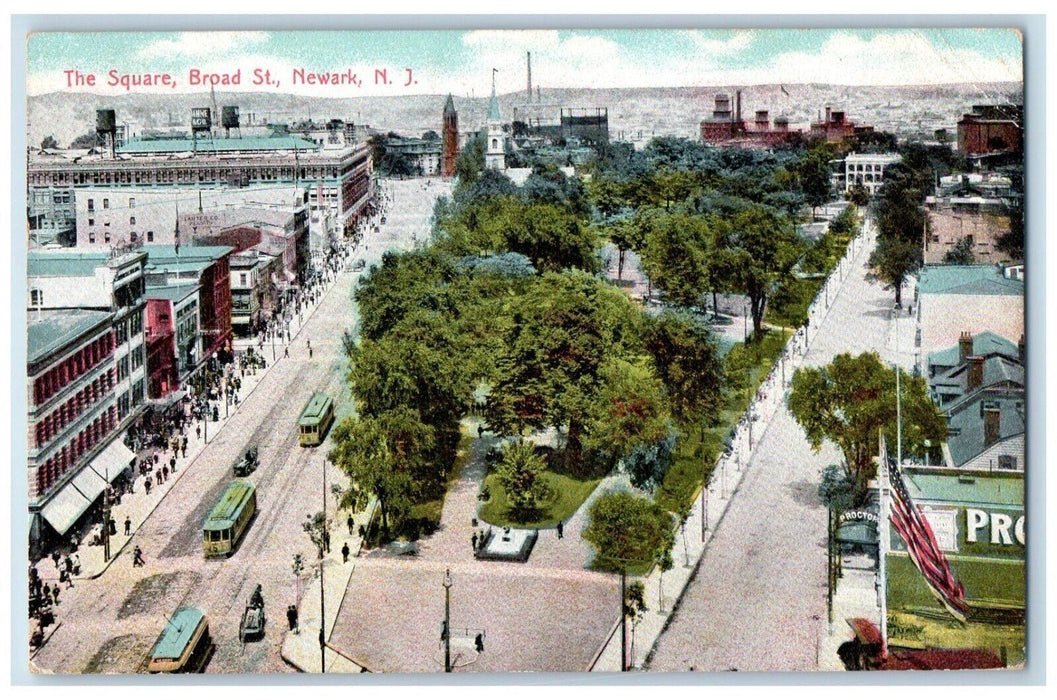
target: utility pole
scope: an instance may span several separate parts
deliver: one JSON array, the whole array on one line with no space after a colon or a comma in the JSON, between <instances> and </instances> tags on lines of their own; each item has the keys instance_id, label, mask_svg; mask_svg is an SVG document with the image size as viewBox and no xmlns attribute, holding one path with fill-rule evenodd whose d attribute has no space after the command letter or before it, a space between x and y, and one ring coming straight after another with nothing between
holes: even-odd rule
<instances>
[{"instance_id":1,"label":"utility pole","mask_svg":"<svg viewBox=\"0 0 1057 700\"><path fill-rule=\"evenodd\" d=\"M451 673L452 671L450 648L451 628L450 623L450 589L452 585L452 580L450 574L450 569L446 569L442 585L445 590L445 614L443 626L444 648L444 667L445 673Z\"/></svg>"},{"instance_id":2,"label":"utility pole","mask_svg":"<svg viewBox=\"0 0 1057 700\"><path fill-rule=\"evenodd\" d=\"M321 673L325 673L325 646L326 642L325 631L325 595L324 591L325 545L327 534L326 501L326 457L323 461L322 496L323 504L320 538L320 623L319 638L321 657Z\"/></svg>"},{"instance_id":3,"label":"utility pole","mask_svg":"<svg viewBox=\"0 0 1057 700\"><path fill-rule=\"evenodd\" d=\"M626 592L626 564L623 564L621 570L621 597L620 601L621 609L621 664L620 669L622 673L628 671L627 652L627 623L626 619L627 615Z\"/></svg>"},{"instance_id":4,"label":"utility pole","mask_svg":"<svg viewBox=\"0 0 1057 700\"><path fill-rule=\"evenodd\" d=\"M708 482L707 463L703 460L702 464L703 476L703 481L701 495L702 512L701 535L701 540L703 544L706 539L706 535L708 528Z\"/></svg>"},{"instance_id":5,"label":"utility pole","mask_svg":"<svg viewBox=\"0 0 1057 700\"><path fill-rule=\"evenodd\" d=\"M104 489L103 510L103 534L104 562L108 562L111 556L110 537L110 514L109 491L110 486L109 475L109 464L106 467L106 476Z\"/></svg>"}]
</instances>

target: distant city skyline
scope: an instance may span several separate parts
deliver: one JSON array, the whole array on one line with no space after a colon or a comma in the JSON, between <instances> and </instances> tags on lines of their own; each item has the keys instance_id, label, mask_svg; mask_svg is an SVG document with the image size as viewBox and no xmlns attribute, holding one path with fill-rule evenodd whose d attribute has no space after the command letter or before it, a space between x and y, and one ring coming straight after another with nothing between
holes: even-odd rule
<instances>
[{"instance_id":1,"label":"distant city skyline","mask_svg":"<svg viewBox=\"0 0 1057 700\"><path fill-rule=\"evenodd\" d=\"M188 85L187 74L192 69L211 73L240 71L241 85L216 85L220 91L269 91L324 97L453 93L482 96L491 89L492 68L496 68L496 88L502 94L526 89L526 52L531 50L533 85L544 88L639 87L821 83L844 85L915 85L1023 81L1022 36L1013 29L756 29L743 30L673 29L627 30L319 31L36 33L28 39L27 94L34 95L70 90L103 94L125 94L123 86L108 86L107 71L127 74L166 72L175 78L176 87L133 87L134 92L170 94L208 90L209 85ZM357 75L361 85L292 84L291 77L298 67L307 73L348 71ZM67 69L97 75L96 85L68 87ZM277 84L252 85L255 68L269 72ZM386 69L391 85L375 85L375 69ZM405 85L411 67L413 83Z\"/></svg>"}]
</instances>

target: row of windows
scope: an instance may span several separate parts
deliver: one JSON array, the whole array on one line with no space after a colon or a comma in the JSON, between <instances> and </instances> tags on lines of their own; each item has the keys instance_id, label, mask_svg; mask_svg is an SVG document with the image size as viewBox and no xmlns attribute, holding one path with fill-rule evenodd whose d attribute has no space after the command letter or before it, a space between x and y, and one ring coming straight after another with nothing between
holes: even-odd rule
<instances>
[{"instance_id":1,"label":"row of windows","mask_svg":"<svg viewBox=\"0 0 1057 700\"><path fill-rule=\"evenodd\" d=\"M304 179L334 178L351 170L352 164L340 168L336 166L305 166L297 168L292 164L288 166L272 166L254 165L217 168L176 167L94 172L44 171L30 172L28 178L30 186L65 185L156 184L217 182L231 177L261 181L291 179L297 177ZM109 198L103 200L103 209L109 208ZM94 202L89 200L89 211L94 210Z\"/></svg>"},{"instance_id":2,"label":"row of windows","mask_svg":"<svg viewBox=\"0 0 1057 700\"><path fill-rule=\"evenodd\" d=\"M89 231L88 236L89 243L92 244L96 243L97 239L97 235L95 231ZM139 234L135 231L130 231L130 243L136 243L139 241ZM149 230L146 234L146 243L154 243L154 232ZM107 243L111 243L111 234L108 230L104 231L103 242ZM110 226L107 222L106 226Z\"/></svg>"},{"instance_id":3,"label":"row of windows","mask_svg":"<svg viewBox=\"0 0 1057 700\"><path fill-rule=\"evenodd\" d=\"M38 406L43 404L52 396L100 363L104 359L110 356L116 347L113 334L107 333L85 346L34 381L34 404Z\"/></svg>"},{"instance_id":4,"label":"row of windows","mask_svg":"<svg viewBox=\"0 0 1057 700\"><path fill-rule=\"evenodd\" d=\"M110 369L106 373L101 375L80 391L49 414L37 424L35 429L36 447L41 448L91 407L110 394L115 384L114 370Z\"/></svg>"},{"instance_id":5,"label":"row of windows","mask_svg":"<svg viewBox=\"0 0 1057 700\"><path fill-rule=\"evenodd\" d=\"M117 346L123 344L140 333L142 331L143 321L141 313L134 313L124 320L115 325L116 341Z\"/></svg>"},{"instance_id":6,"label":"row of windows","mask_svg":"<svg viewBox=\"0 0 1057 700\"><path fill-rule=\"evenodd\" d=\"M97 445L111 433L118 423L114 407L110 407L107 412L99 417L88 426L53 456L38 468L36 482L37 494L45 493L65 474L76 465L83 454Z\"/></svg>"}]
</instances>

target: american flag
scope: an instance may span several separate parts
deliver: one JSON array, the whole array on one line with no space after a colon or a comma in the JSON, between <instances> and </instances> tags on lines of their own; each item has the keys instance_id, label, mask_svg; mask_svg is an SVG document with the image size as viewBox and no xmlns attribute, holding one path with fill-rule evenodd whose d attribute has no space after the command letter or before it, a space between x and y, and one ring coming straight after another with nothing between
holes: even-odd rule
<instances>
[{"instance_id":1,"label":"american flag","mask_svg":"<svg viewBox=\"0 0 1057 700\"><path fill-rule=\"evenodd\" d=\"M893 493L891 519L893 525L905 543L909 554L933 593L950 613L963 623L968 610L963 585L953 576L948 559L939 546L933 531L921 510L912 500L898 465L891 463L889 475Z\"/></svg>"}]
</instances>

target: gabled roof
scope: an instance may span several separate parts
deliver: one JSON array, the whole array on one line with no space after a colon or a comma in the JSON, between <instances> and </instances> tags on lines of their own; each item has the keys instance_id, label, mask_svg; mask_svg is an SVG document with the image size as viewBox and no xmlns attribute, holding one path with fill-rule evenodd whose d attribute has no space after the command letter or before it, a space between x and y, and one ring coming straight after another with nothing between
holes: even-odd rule
<instances>
[{"instance_id":1,"label":"gabled roof","mask_svg":"<svg viewBox=\"0 0 1057 700\"><path fill-rule=\"evenodd\" d=\"M971 355L981 357L999 354L1012 358L1019 358L1019 347L1013 342L998 334L991 331L984 331L972 337L972 346ZM950 347L928 354L928 366L954 367L962 362L959 343Z\"/></svg>"},{"instance_id":2,"label":"gabled roof","mask_svg":"<svg viewBox=\"0 0 1057 700\"><path fill-rule=\"evenodd\" d=\"M1003 384L1012 389L1018 388L1022 391L1025 384L1024 366L1001 355L993 355L984 359L982 380L980 386L969 392L968 387L969 363L962 363L932 379L930 383L934 390L940 387L945 388L944 394L956 393L957 397L942 407L950 409L953 403L992 387Z\"/></svg>"},{"instance_id":3,"label":"gabled roof","mask_svg":"<svg viewBox=\"0 0 1057 700\"><path fill-rule=\"evenodd\" d=\"M947 444L955 466L961 466L984 451L984 421L981 403L985 401L1000 408L998 442L1025 433L1023 396L997 396L993 394L978 393L952 410L948 420L949 433Z\"/></svg>"}]
</instances>

